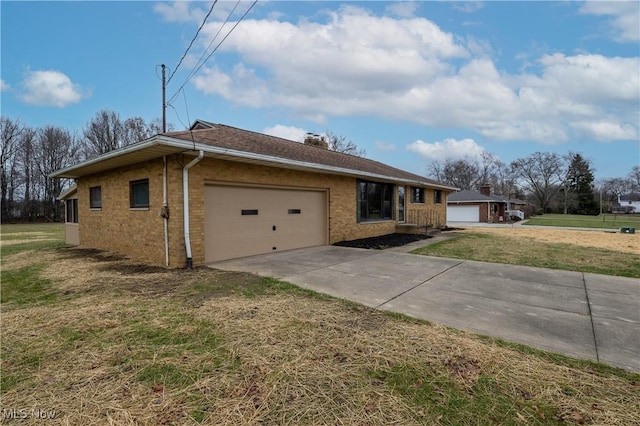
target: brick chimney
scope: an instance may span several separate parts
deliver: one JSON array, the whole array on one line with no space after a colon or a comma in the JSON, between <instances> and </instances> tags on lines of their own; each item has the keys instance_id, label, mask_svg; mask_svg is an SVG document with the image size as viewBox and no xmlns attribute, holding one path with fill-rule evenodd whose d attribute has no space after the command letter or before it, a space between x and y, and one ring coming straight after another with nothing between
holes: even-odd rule
<instances>
[{"instance_id":1,"label":"brick chimney","mask_svg":"<svg viewBox=\"0 0 640 426\"><path fill-rule=\"evenodd\" d=\"M480 185L479 190L480 188L480 193L487 196L490 196L491 190L491 185L489 184L482 184L484 185Z\"/></svg>"},{"instance_id":2,"label":"brick chimney","mask_svg":"<svg viewBox=\"0 0 640 426\"><path fill-rule=\"evenodd\" d=\"M304 140L304 144L309 145L315 146L324 149L328 149L328 144L325 139L325 138L317 134L307 133L307 134Z\"/></svg>"}]
</instances>

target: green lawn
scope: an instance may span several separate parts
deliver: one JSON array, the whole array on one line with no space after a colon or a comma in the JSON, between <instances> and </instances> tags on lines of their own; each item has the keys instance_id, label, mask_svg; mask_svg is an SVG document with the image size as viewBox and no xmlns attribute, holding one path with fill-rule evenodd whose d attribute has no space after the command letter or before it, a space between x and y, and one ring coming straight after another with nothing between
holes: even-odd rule
<instances>
[{"instance_id":1,"label":"green lawn","mask_svg":"<svg viewBox=\"0 0 640 426\"><path fill-rule=\"evenodd\" d=\"M577 215L549 214L533 217L525 222L524 225L550 226L571 227L595 228L618 229L624 227L632 227L637 229L637 232L640 232L640 215L622 215L605 214L597 216Z\"/></svg>"}]
</instances>

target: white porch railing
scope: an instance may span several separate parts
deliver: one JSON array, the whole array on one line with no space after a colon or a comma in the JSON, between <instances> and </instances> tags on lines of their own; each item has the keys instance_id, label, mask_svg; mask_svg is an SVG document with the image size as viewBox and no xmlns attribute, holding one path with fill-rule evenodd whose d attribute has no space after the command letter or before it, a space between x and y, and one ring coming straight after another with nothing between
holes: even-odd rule
<instances>
[{"instance_id":1,"label":"white porch railing","mask_svg":"<svg viewBox=\"0 0 640 426\"><path fill-rule=\"evenodd\" d=\"M515 216L519 218L520 220L524 220L525 216L524 212L519 210L506 210L505 212L508 218Z\"/></svg>"}]
</instances>

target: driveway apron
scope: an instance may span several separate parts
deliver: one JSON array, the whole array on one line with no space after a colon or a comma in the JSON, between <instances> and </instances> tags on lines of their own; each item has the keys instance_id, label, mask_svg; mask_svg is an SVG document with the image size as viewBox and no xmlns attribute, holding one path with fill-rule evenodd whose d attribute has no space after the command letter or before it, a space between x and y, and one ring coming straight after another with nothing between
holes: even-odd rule
<instances>
[{"instance_id":1,"label":"driveway apron","mask_svg":"<svg viewBox=\"0 0 640 426\"><path fill-rule=\"evenodd\" d=\"M329 246L322 246L275 253L214 263L208 266L219 269L248 272L276 278L322 293L360 303L378 309L396 312L462 329L580 358L593 360L640 372L640 280L592 274L415 255L392 250L380 251Z\"/></svg>"}]
</instances>

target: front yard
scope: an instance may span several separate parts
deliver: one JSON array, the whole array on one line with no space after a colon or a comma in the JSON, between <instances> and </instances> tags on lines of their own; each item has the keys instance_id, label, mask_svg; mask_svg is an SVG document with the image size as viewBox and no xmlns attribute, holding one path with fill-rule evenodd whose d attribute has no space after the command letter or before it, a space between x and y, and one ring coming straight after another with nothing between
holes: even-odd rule
<instances>
[{"instance_id":1,"label":"front yard","mask_svg":"<svg viewBox=\"0 0 640 426\"><path fill-rule=\"evenodd\" d=\"M39 415L44 412L57 424L179 425L186 424L333 424L376 425L399 424L451 425L485 425L640 424L640 375L542 352L321 296L276 280L203 268L189 271L146 266L109 253L61 247L59 233L15 235L21 232L41 232L2 226L2 237L1 395L4 424L22 416L21 424L40 423Z\"/></svg>"}]
</instances>

